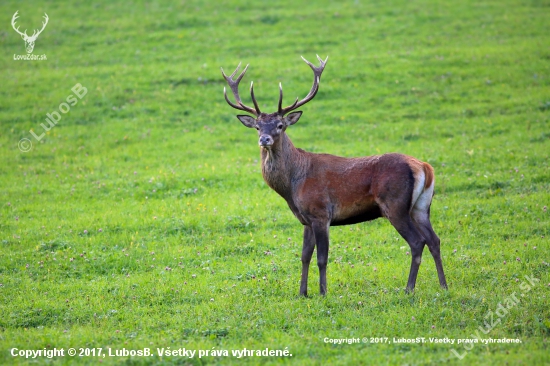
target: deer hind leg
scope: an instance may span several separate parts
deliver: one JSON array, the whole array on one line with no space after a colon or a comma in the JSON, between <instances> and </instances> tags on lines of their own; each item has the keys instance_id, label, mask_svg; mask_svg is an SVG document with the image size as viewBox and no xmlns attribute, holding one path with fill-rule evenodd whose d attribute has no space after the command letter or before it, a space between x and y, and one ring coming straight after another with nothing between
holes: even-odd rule
<instances>
[{"instance_id":1,"label":"deer hind leg","mask_svg":"<svg viewBox=\"0 0 550 366\"><path fill-rule=\"evenodd\" d=\"M414 290L418 272L421 261L423 251L426 241L413 222L408 213L404 213L398 217L388 217L391 223L396 229L402 237L406 240L410 247L412 256L409 276L406 289L407 292L411 292Z\"/></svg>"},{"instance_id":2,"label":"deer hind leg","mask_svg":"<svg viewBox=\"0 0 550 366\"><path fill-rule=\"evenodd\" d=\"M440 240L433 229L430 220L430 207L428 206L427 210L415 208L410 212L416 226L426 240L426 243L435 262L436 268L438 275L440 286L444 289L448 289L443 269L442 261L440 253Z\"/></svg>"},{"instance_id":3,"label":"deer hind leg","mask_svg":"<svg viewBox=\"0 0 550 366\"><path fill-rule=\"evenodd\" d=\"M312 257L315 246L315 238L313 230L310 226L304 226L304 230L303 245L301 261L302 261L302 269L300 291L300 295L307 296L308 274L310 262Z\"/></svg>"}]
</instances>

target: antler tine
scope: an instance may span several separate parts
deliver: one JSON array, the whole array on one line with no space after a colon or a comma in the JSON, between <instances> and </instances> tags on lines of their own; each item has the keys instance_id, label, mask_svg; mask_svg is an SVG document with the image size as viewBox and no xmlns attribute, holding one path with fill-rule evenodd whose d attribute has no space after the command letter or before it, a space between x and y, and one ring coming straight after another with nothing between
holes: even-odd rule
<instances>
[{"instance_id":1,"label":"antler tine","mask_svg":"<svg viewBox=\"0 0 550 366\"><path fill-rule=\"evenodd\" d=\"M307 60L302 56L302 58L310 67L314 73L314 81L312 87L306 97L300 101L296 100L294 104L285 108L281 108L282 100L282 87L280 87L279 115L283 115L305 104L314 98L318 91L321 75L325 67L328 60L328 56L324 61L317 55L317 57L320 63L320 67L317 67Z\"/></svg>"},{"instance_id":2,"label":"antler tine","mask_svg":"<svg viewBox=\"0 0 550 366\"><path fill-rule=\"evenodd\" d=\"M283 91L282 87L282 83L280 81L279 86L279 94L278 109L279 113L280 113L282 109Z\"/></svg>"},{"instance_id":3,"label":"antler tine","mask_svg":"<svg viewBox=\"0 0 550 366\"><path fill-rule=\"evenodd\" d=\"M319 60L322 65L323 63L323 65L327 63L328 59L329 56L327 54L327 57L323 62L322 57L321 59L319 55L316 55L317 59Z\"/></svg>"},{"instance_id":4,"label":"antler tine","mask_svg":"<svg viewBox=\"0 0 550 366\"><path fill-rule=\"evenodd\" d=\"M243 110L247 111L244 109L239 105L237 105L233 103L228 99L226 91L226 87L224 87L224 97L227 103L231 106L236 109Z\"/></svg>"},{"instance_id":5,"label":"antler tine","mask_svg":"<svg viewBox=\"0 0 550 366\"><path fill-rule=\"evenodd\" d=\"M19 18L18 11L15 11L17 12L13 15L11 23L13 28L16 32L22 36L27 36L26 31L26 29L24 33L23 34L20 30L19 32L19 27L16 28L16 24L15 23L18 18Z\"/></svg>"},{"instance_id":6,"label":"antler tine","mask_svg":"<svg viewBox=\"0 0 550 366\"><path fill-rule=\"evenodd\" d=\"M247 65L238 77L234 80L233 78L240 69L241 63L239 64L233 73L229 77L224 72L222 67L221 70L223 76L229 85L231 89L237 104L232 103L227 96L226 89L224 86L224 95L225 99L229 105L236 109L245 111L254 115L257 116L260 114L260 109L259 111L258 105L254 97L252 85L251 88L251 92L252 98L256 109L254 109L243 104L238 91L238 87L241 80L244 76L246 72L249 65Z\"/></svg>"},{"instance_id":7,"label":"antler tine","mask_svg":"<svg viewBox=\"0 0 550 366\"><path fill-rule=\"evenodd\" d=\"M253 81L251 81L250 91L252 100L253 102L258 115L261 113L257 102L255 98L253 86Z\"/></svg>"},{"instance_id":8,"label":"antler tine","mask_svg":"<svg viewBox=\"0 0 550 366\"><path fill-rule=\"evenodd\" d=\"M49 18L45 12L44 18L45 22L42 22L43 26L41 30L37 32L37 36L43 31L48 23Z\"/></svg>"},{"instance_id":9,"label":"antler tine","mask_svg":"<svg viewBox=\"0 0 550 366\"><path fill-rule=\"evenodd\" d=\"M12 17L12 25L15 25L15 21L19 18L18 11L16 11Z\"/></svg>"},{"instance_id":10,"label":"antler tine","mask_svg":"<svg viewBox=\"0 0 550 366\"><path fill-rule=\"evenodd\" d=\"M239 62L238 66L237 67L234 72L230 75L231 80L232 79L238 71L240 69L242 62ZM248 67L248 63L244 70L245 72L247 67Z\"/></svg>"},{"instance_id":11,"label":"antler tine","mask_svg":"<svg viewBox=\"0 0 550 366\"><path fill-rule=\"evenodd\" d=\"M238 71L239 70L241 66L241 62L240 61L237 67L233 73L229 76L229 79L232 79ZM227 76L224 72L223 68L221 67L220 67L222 74L227 81L229 81ZM244 71L245 73L246 69L246 67ZM248 68L248 65L247 66Z\"/></svg>"},{"instance_id":12,"label":"antler tine","mask_svg":"<svg viewBox=\"0 0 550 366\"><path fill-rule=\"evenodd\" d=\"M282 106L283 94L282 83L279 83L279 90L280 92L278 106L278 112L281 116L282 115L286 114L285 110L291 111L295 107L298 102L299 98L297 97L294 103L290 106L283 109Z\"/></svg>"}]
</instances>

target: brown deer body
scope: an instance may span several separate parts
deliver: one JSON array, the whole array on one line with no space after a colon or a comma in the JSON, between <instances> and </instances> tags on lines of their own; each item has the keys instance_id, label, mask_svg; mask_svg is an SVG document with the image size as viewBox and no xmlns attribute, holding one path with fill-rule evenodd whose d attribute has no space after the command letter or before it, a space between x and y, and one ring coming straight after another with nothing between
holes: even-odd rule
<instances>
[{"instance_id":1,"label":"brown deer body","mask_svg":"<svg viewBox=\"0 0 550 366\"><path fill-rule=\"evenodd\" d=\"M306 61L313 70L315 79L312 89L306 98L286 108L282 108L282 87L280 87L279 111L271 114L260 113L251 85L251 93L255 108L246 107L239 98L238 84L246 71L246 67L236 80L232 79L239 68L228 78L224 73L238 104L230 103L224 90L225 99L232 107L254 114L256 118L244 115L237 116L245 126L259 130L259 144L261 148L262 174L267 184L285 199L293 213L304 226L302 258L302 272L300 294L306 296L309 266L315 247L317 247L317 262L320 274L320 293L326 294L326 269L328 258L330 226L354 224L382 217L386 217L411 247L412 261L406 289L411 292L414 288L424 246L427 245L434 259L441 287L447 288L440 253L440 241L430 223L430 207L434 189L434 172L431 166L412 157L400 154L391 154L354 158L347 158L326 154L314 154L295 148L285 131L287 127L297 122L303 112L294 112L284 115L313 99L318 90L320 78L326 62L318 58L322 65L318 68Z\"/></svg>"}]
</instances>

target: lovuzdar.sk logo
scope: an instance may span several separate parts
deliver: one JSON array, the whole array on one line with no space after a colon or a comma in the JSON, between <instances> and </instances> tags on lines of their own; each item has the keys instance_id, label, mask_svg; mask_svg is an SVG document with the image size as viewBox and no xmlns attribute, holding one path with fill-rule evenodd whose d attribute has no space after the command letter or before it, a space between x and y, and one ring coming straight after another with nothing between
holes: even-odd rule
<instances>
[{"instance_id":1,"label":"lovuzdar.sk logo","mask_svg":"<svg viewBox=\"0 0 550 366\"><path fill-rule=\"evenodd\" d=\"M47 59L45 54L41 55L36 55L32 54L34 49L36 40L45 28L48 23L49 19L47 14L45 13L44 17L44 21L42 23L42 27L40 30L36 29L34 30L32 35L30 37L27 33L27 29L23 32L19 31L19 26L16 26L16 20L19 18L18 11L16 11L12 18L11 23L14 30L21 36L25 43L25 46L27 53L26 55L18 55L14 54L14 60L45 60Z\"/></svg>"}]
</instances>

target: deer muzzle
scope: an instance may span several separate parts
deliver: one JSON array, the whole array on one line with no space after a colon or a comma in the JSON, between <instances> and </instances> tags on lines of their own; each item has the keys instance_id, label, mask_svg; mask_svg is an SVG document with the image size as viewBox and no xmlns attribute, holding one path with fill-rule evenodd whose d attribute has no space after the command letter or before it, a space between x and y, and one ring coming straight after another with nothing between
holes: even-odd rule
<instances>
[{"instance_id":1,"label":"deer muzzle","mask_svg":"<svg viewBox=\"0 0 550 366\"><path fill-rule=\"evenodd\" d=\"M261 147L268 148L272 146L274 141L272 137L268 135L261 135L259 139L259 144Z\"/></svg>"}]
</instances>

